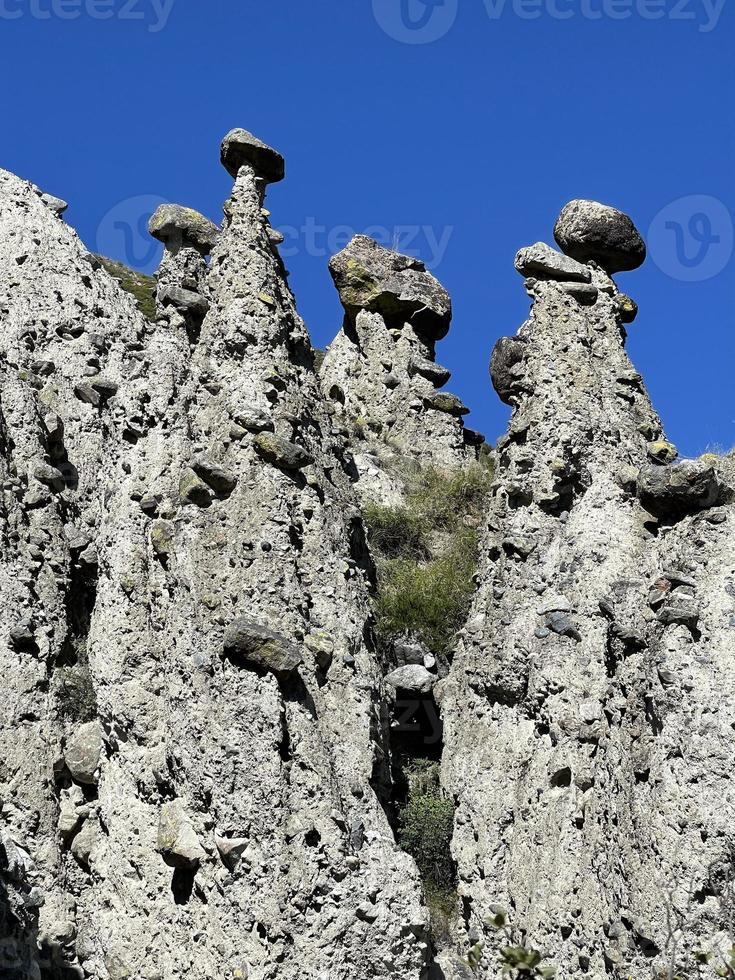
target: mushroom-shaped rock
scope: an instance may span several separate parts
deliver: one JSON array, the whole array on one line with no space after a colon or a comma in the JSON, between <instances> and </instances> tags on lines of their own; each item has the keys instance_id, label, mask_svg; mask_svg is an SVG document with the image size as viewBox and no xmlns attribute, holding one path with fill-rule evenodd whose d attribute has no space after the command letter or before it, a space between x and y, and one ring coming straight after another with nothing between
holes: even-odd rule
<instances>
[{"instance_id":1,"label":"mushroom-shaped rock","mask_svg":"<svg viewBox=\"0 0 735 980\"><path fill-rule=\"evenodd\" d=\"M512 404L516 395L522 390L520 386L523 376L523 361L529 351L526 343L517 337L501 337L496 343L493 350L490 363L490 375L494 389L502 401L507 404Z\"/></svg>"},{"instance_id":2,"label":"mushroom-shaped rock","mask_svg":"<svg viewBox=\"0 0 735 980\"><path fill-rule=\"evenodd\" d=\"M195 871L206 856L183 805L180 800L174 800L164 804L161 809L158 828L157 849L162 855L167 864L175 868Z\"/></svg>"},{"instance_id":3,"label":"mushroom-shaped rock","mask_svg":"<svg viewBox=\"0 0 735 980\"><path fill-rule=\"evenodd\" d=\"M638 496L645 509L655 516L665 518L676 519L693 512L713 506L719 498L720 488L714 468L702 460L686 460L678 464L669 466L648 465L642 468L638 478Z\"/></svg>"},{"instance_id":4,"label":"mushroom-shaped rock","mask_svg":"<svg viewBox=\"0 0 735 980\"><path fill-rule=\"evenodd\" d=\"M221 162L231 176L236 177L242 165L250 165L258 176L270 183L281 181L285 175L285 161L281 154L244 129L235 128L224 137L221 147Z\"/></svg>"},{"instance_id":5,"label":"mushroom-shaped rock","mask_svg":"<svg viewBox=\"0 0 735 980\"><path fill-rule=\"evenodd\" d=\"M99 722L95 720L78 727L69 740L64 755L64 761L72 777L76 782L87 785L94 785L97 781L97 773L102 752L103 744L102 730Z\"/></svg>"},{"instance_id":6,"label":"mushroom-shaped rock","mask_svg":"<svg viewBox=\"0 0 735 980\"><path fill-rule=\"evenodd\" d=\"M394 689L408 692L412 694L429 694L439 679L435 674L431 674L422 664L407 664L394 670L385 677L385 684Z\"/></svg>"},{"instance_id":7,"label":"mushroom-shaped rock","mask_svg":"<svg viewBox=\"0 0 735 980\"><path fill-rule=\"evenodd\" d=\"M633 270L642 265L646 257L646 245L630 217L617 209L594 201L584 200L574 200L564 207L555 225L554 238L564 253L581 262L595 261L610 274Z\"/></svg>"},{"instance_id":8,"label":"mushroom-shaped rock","mask_svg":"<svg viewBox=\"0 0 735 980\"><path fill-rule=\"evenodd\" d=\"M591 282L591 270L574 259L555 250L543 242L539 242L531 246L521 249L517 254L515 261L515 268L522 275L535 278L587 283Z\"/></svg>"},{"instance_id":9,"label":"mushroom-shaped rock","mask_svg":"<svg viewBox=\"0 0 735 980\"><path fill-rule=\"evenodd\" d=\"M165 204L158 207L150 219L148 227L149 233L168 247L174 249L186 246L192 247L205 255L209 253L219 237L219 228L205 216L190 208L173 204Z\"/></svg>"},{"instance_id":10,"label":"mushroom-shaped rock","mask_svg":"<svg viewBox=\"0 0 735 980\"><path fill-rule=\"evenodd\" d=\"M230 659L242 659L246 664L262 670L266 670L280 677L284 677L294 673L302 663L302 657L298 648L281 634L245 617L241 617L230 624L225 633L223 644L223 655Z\"/></svg>"},{"instance_id":11,"label":"mushroom-shaped rock","mask_svg":"<svg viewBox=\"0 0 735 980\"><path fill-rule=\"evenodd\" d=\"M259 456L268 462L283 469L290 470L299 470L313 462L313 457L304 449L300 446L274 434L262 432L254 439L254 447Z\"/></svg>"},{"instance_id":12,"label":"mushroom-shaped rock","mask_svg":"<svg viewBox=\"0 0 735 980\"><path fill-rule=\"evenodd\" d=\"M380 313L390 324L400 327L409 322L416 331L433 340L439 340L446 336L452 316L451 300L446 290L426 269L420 260L395 252L380 245L368 236L356 235L344 250L332 257L329 268L343 306L349 317L354 318L360 310Z\"/></svg>"}]
</instances>

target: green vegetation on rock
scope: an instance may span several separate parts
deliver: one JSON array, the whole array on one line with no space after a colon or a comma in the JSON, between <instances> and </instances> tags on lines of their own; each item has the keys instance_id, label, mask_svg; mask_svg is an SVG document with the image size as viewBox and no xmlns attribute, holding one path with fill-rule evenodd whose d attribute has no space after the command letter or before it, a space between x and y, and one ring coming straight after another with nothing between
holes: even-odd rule
<instances>
[{"instance_id":1,"label":"green vegetation on rock","mask_svg":"<svg viewBox=\"0 0 735 980\"><path fill-rule=\"evenodd\" d=\"M400 634L409 632L417 636L436 653L447 654L451 651L454 635L465 619L475 586L473 579L476 571L479 527L491 477L489 457L482 462L454 472L428 468L406 475L407 489L405 505L393 508L372 504L365 507L364 516L370 543L377 557L378 571L378 592L375 605L377 631L380 642L387 645Z\"/></svg>"},{"instance_id":2,"label":"green vegetation on rock","mask_svg":"<svg viewBox=\"0 0 735 980\"><path fill-rule=\"evenodd\" d=\"M146 319L153 320L156 314L155 301L156 282L155 278L136 271L121 263L97 254L97 259L109 274L120 283L121 287L135 298L140 311Z\"/></svg>"},{"instance_id":3,"label":"green vegetation on rock","mask_svg":"<svg viewBox=\"0 0 735 980\"><path fill-rule=\"evenodd\" d=\"M404 769L408 784L408 799L399 816L398 841L401 847L414 858L421 874L426 901L431 917L432 934L438 938L447 934L450 921L456 913L457 898L456 883L456 870L450 849L453 831L454 807L451 799L444 794L439 783L439 762L415 758Z\"/></svg>"}]
</instances>

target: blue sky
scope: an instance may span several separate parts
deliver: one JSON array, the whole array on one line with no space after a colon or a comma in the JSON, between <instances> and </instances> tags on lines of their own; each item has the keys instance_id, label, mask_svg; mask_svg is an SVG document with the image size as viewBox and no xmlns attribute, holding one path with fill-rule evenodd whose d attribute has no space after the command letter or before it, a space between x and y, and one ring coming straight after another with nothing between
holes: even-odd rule
<instances>
[{"instance_id":1,"label":"blue sky","mask_svg":"<svg viewBox=\"0 0 735 980\"><path fill-rule=\"evenodd\" d=\"M496 337L517 331L530 306L512 261L518 247L550 237L556 213L572 197L589 197L616 205L632 214L655 254L640 271L620 276L620 285L641 303L628 345L672 437L685 455L735 443L735 363L732 224L735 207L732 50L735 39L735 10L718 0L431 0L273 0L0 0L0 50L6 84L0 164L71 202L67 217L87 244L141 267L156 262L138 228L141 215L159 199L188 204L219 220L231 180L218 162L219 139L233 126L244 126L279 148L287 158L287 181L271 188L268 200L274 225L286 228L291 282L315 343L324 346L340 327L341 311L326 268L330 248L339 247L348 231L370 230L437 265L434 272L451 291L456 309L453 328L437 355L455 373L450 385L473 409L470 423L495 439L508 418L487 380L487 360Z\"/></svg>"}]
</instances>

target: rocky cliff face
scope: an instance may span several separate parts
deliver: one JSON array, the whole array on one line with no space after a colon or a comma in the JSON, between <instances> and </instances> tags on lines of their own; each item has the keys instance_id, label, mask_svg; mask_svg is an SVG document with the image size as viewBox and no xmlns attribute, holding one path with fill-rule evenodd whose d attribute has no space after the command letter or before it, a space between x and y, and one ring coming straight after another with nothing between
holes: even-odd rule
<instances>
[{"instance_id":1,"label":"rocky cliff face","mask_svg":"<svg viewBox=\"0 0 735 980\"><path fill-rule=\"evenodd\" d=\"M731 661L733 649L733 527L729 493L712 460L679 463L624 348L625 328L636 309L603 269L640 265L641 242L625 217L604 211L609 228L596 226L597 212L556 237L590 262L584 267L540 244L524 251L516 259L534 306L516 336L499 340L490 367L497 392L514 407L509 431L497 444L497 470L475 603L441 696L445 728L443 784L457 802L453 851L457 862L461 905L457 953L474 946L477 975L495 977L504 936L491 927L497 906L504 909L517 939L546 954L565 977L666 975L673 961L677 972L694 950L709 948L729 926L728 885L733 880L729 759L735 747ZM587 231L595 232L609 247L575 248Z\"/></svg>"},{"instance_id":2,"label":"rocky cliff face","mask_svg":"<svg viewBox=\"0 0 735 980\"><path fill-rule=\"evenodd\" d=\"M500 440L472 613L438 680L432 653L405 644L397 674L373 639L374 570L357 501L402 501L401 461L456 472L476 458L480 438L463 428L460 400L439 390L449 377L433 355L450 322L450 297L420 263L359 237L330 264L347 316L317 379L308 334L296 311L263 202L266 186L285 176L281 155L242 129L224 138L221 159L235 181L221 227L179 205L158 209L150 230L166 247L150 320L61 219L63 203L0 171L0 464L2 468L0 653L6 692L0 743L0 975L15 978L337 980L382 976L419 980L499 975L500 943L487 921L505 908L517 942L539 949L567 977L644 977L722 939L728 927L733 815L728 785L735 727L730 666L735 597L730 477L718 460L678 462L624 349L624 327L636 311L608 274L640 265L645 249L629 218L590 202L572 202L555 231L565 256L540 243L517 256L533 305L530 320L492 354L492 383L514 410L509 432ZM396 844L394 707L400 691L441 706L445 742L403 739L400 750L442 761L442 821L448 814L458 888L446 935L431 937L417 866Z\"/></svg>"},{"instance_id":3,"label":"rocky cliff face","mask_svg":"<svg viewBox=\"0 0 735 980\"><path fill-rule=\"evenodd\" d=\"M292 302L262 207L267 169L241 133L233 194L209 266L189 238L168 250L162 269L157 322L147 322L69 230L23 181L3 173L1 214L3 363L2 374L4 523L2 650L7 692L2 754L5 916L13 925L5 962L16 976L176 977L368 975L376 970L417 975L426 961L425 922L414 863L399 850L370 782L380 754L381 675L366 630L368 561L359 517L312 365L310 343Z\"/></svg>"}]
</instances>

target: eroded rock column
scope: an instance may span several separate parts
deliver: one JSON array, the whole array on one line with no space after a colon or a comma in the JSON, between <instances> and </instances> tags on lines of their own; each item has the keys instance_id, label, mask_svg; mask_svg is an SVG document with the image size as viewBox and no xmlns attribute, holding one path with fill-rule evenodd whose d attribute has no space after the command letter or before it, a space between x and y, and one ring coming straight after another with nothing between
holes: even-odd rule
<instances>
[{"instance_id":1,"label":"eroded rock column","mask_svg":"<svg viewBox=\"0 0 735 980\"><path fill-rule=\"evenodd\" d=\"M508 432L498 443L497 471L480 574L480 588L449 678L438 689L445 724L444 785L457 801L453 851L458 864L460 905L454 960L446 956L447 976L461 976L471 947L478 976L498 976L501 946L509 942L487 925L497 907L506 910L517 943L539 949L564 977L645 977L723 937L725 882L733 877L726 823L733 817L727 776L717 763L703 781L701 754L732 751L732 683L722 645L731 645L732 561L722 553L732 539L732 512L715 506L727 496L709 460L679 463L624 348L625 324L633 318L636 304L620 293L608 272L637 267L646 250L629 217L593 202L575 202L563 212L555 233L567 257L540 243L521 252L516 261L533 301L531 315L516 336L499 340L490 366L495 389L514 409Z\"/></svg>"}]
</instances>

